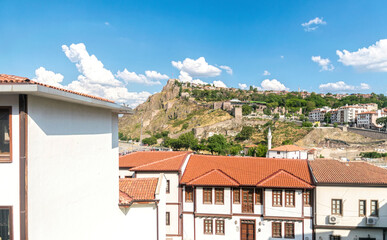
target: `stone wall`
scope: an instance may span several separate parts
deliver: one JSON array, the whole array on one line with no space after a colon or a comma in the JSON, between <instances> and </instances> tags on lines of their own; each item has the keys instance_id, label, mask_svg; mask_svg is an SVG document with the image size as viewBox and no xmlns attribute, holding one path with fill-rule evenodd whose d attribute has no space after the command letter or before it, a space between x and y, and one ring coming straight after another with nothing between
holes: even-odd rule
<instances>
[{"instance_id":1,"label":"stone wall","mask_svg":"<svg viewBox=\"0 0 387 240\"><path fill-rule=\"evenodd\" d=\"M367 137L375 139L387 139L387 133L385 132L381 132L373 130L367 129L355 128L349 127L348 126L347 131L351 132Z\"/></svg>"}]
</instances>

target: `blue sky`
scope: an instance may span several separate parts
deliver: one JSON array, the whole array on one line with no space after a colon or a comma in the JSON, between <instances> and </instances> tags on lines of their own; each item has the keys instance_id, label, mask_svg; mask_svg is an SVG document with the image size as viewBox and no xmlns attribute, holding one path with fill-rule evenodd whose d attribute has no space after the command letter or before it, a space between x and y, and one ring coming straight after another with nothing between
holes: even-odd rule
<instances>
[{"instance_id":1,"label":"blue sky","mask_svg":"<svg viewBox=\"0 0 387 240\"><path fill-rule=\"evenodd\" d=\"M186 81L199 80L208 83L220 81L229 87L255 86L261 89L302 89L319 92L366 92L387 93L387 39L387 13L387 2L383 1L171 1L2 1L0 3L0 72L32 78L52 84L128 102L133 106L141 102L151 93L159 91L166 82L167 77L180 78ZM227 66L233 70L231 75L221 66ZM262 75L266 69L271 75ZM337 50L343 52L341 57L337 54ZM309 26L301 26L311 21ZM155 71L146 75L145 71Z\"/></svg>"}]
</instances>

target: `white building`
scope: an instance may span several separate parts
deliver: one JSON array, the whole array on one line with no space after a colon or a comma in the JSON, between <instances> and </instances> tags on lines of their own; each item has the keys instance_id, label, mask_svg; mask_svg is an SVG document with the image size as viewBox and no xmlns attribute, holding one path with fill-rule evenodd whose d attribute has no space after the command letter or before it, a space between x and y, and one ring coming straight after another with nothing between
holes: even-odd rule
<instances>
[{"instance_id":1,"label":"white building","mask_svg":"<svg viewBox=\"0 0 387 240\"><path fill-rule=\"evenodd\" d=\"M117 179L118 173L118 113L128 110L107 100L37 83L25 78L0 74L0 192L0 239L54 240L81 239L120 239L120 219L123 215L118 206L118 198L119 192Z\"/></svg>"},{"instance_id":2,"label":"white building","mask_svg":"<svg viewBox=\"0 0 387 240\"><path fill-rule=\"evenodd\" d=\"M377 129L383 127L375 122L379 118L387 116L387 114L386 113L379 110L377 111L373 111L360 113L356 115L357 120L356 121L357 127L371 129Z\"/></svg>"},{"instance_id":3,"label":"white building","mask_svg":"<svg viewBox=\"0 0 387 240\"><path fill-rule=\"evenodd\" d=\"M120 208L125 215L124 220L124 228L127 233L128 239L154 240L158 239L162 240L166 239L166 220L165 215L166 201L165 203L166 195L166 180L163 173L157 178L128 178L120 179Z\"/></svg>"},{"instance_id":4,"label":"white building","mask_svg":"<svg viewBox=\"0 0 387 240\"><path fill-rule=\"evenodd\" d=\"M309 121L312 122L323 122L325 117L325 114L331 111L331 108L326 106L322 108L319 108L315 109L310 112L309 113Z\"/></svg>"},{"instance_id":5,"label":"white building","mask_svg":"<svg viewBox=\"0 0 387 240\"><path fill-rule=\"evenodd\" d=\"M190 152L168 152L158 151L156 152L136 152L120 157L120 173L121 177L149 178L158 177L160 173L164 173L166 180L166 208L165 212L166 232L166 238L171 240L176 239L182 239L182 218L180 217L182 213L182 189L179 183L189 158Z\"/></svg>"},{"instance_id":6,"label":"white building","mask_svg":"<svg viewBox=\"0 0 387 240\"><path fill-rule=\"evenodd\" d=\"M312 239L312 195L311 191L313 187L306 160L271 159L265 158L212 156L204 155L191 155L181 182L184 189L182 197L183 205L182 219L184 240L229 239L253 240L258 239Z\"/></svg>"},{"instance_id":7,"label":"white building","mask_svg":"<svg viewBox=\"0 0 387 240\"><path fill-rule=\"evenodd\" d=\"M268 150L267 155L268 158L277 158L296 159L308 159L308 150L304 148L294 145L284 145L274 148Z\"/></svg>"},{"instance_id":8,"label":"white building","mask_svg":"<svg viewBox=\"0 0 387 240\"><path fill-rule=\"evenodd\" d=\"M341 162L334 160L315 160L309 162L315 181L315 206L314 210L315 220L314 224L315 228L316 239L321 240L335 240L346 239L350 240L354 239L359 240L385 240L387 236L387 170L372 165L364 162Z\"/></svg>"}]
</instances>

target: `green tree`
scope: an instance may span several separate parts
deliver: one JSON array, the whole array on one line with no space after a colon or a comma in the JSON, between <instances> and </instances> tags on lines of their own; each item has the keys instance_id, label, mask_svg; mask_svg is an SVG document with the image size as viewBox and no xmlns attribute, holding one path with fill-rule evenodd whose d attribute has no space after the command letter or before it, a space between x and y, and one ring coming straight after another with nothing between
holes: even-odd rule
<instances>
[{"instance_id":1,"label":"green tree","mask_svg":"<svg viewBox=\"0 0 387 240\"><path fill-rule=\"evenodd\" d=\"M246 155L250 156L261 157L265 157L268 149L267 150L267 146L262 144L260 144L256 147L253 147L248 149L248 154Z\"/></svg>"},{"instance_id":2,"label":"green tree","mask_svg":"<svg viewBox=\"0 0 387 240\"><path fill-rule=\"evenodd\" d=\"M236 145L232 145L229 147L229 151L230 155L236 156L234 155L239 155L243 148L242 147L240 144L234 144Z\"/></svg>"},{"instance_id":3,"label":"green tree","mask_svg":"<svg viewBox=\"0 0 387 240\"><path fill-rule=\"evenodd\" d=\"M157 143L157 138L153 136L152 137L146 138L142 140L142 143L146 145L150 145L149 146L153 145Z\"/></svg>"},{"instance_id":4,"label":"green tree","mask_svg":"<svg viewBox=\"0 0 387 240\"><path fill-rule=\"evenodd\" d=\"M209 151L213 154L214 153L221 154L225 154L228 144L226 139L223 135L219 134L220 135L216 134L207 139L207 147Z\"/></svg>"},{"instance_id":5,"label":"green tree","mask_svg":"<svg viewBox=\"0 0 387 240\"><path fill-rule=\"evenodd\" d=\"M387 117L382 117L377 119L376 118L376 123L383 126L385 129L387 125Z\"/></svg>"},{"instance_id":6,"label":"green tree","mask_svg":"<svg viewBox=\"0 0 387 240\"><path fill-rule=\"evenodd\" d=\"M325 114L324 117L324 122L327 123L331 123L331 118L332 114L329 112Z\"/></svg>"},{"instance_id":7,"label":"green tree","mask_svg":"<svg viewBox=\"0 0 387 240\"><path fill-rule=\"evenodd\" d=\"M187 150L190 148L192 149L196 147L198 144L198 140L197 140L192 132L188 132L188 133L183 134L179 136L178 140L180 141L181 147Z\"/></svg>"},{"instance_id":8,"label":"green tree","mask_svg":"<svg viewBox=\"0 0 387 240\"><path fill-rule=\"evenodd\" d=\"M236 135L235 140L240 141L249 140L252 135L254 131L254 128L250 126L243 126L241 132Z\"/></svg>"},{"instance_id":9,"label":"green tree","mask_svg":"<svg viewBox=\"0 0 387 240\"><path fill-rule=\"evenodd\" d=\"M313 127L313 123L306 121L305 120L302 124L302 127Z\"/></svg>"},{"instance_id":10,"label":"green tree","mask_svg":"<svg viewBox=\"0 0 387 240\"><path fill-rule=\"evenodd\" d=\"M246 104L242 106L242 115L249 115L252 111L252 107L250 105Z\"/></svg>"}]
</instances>

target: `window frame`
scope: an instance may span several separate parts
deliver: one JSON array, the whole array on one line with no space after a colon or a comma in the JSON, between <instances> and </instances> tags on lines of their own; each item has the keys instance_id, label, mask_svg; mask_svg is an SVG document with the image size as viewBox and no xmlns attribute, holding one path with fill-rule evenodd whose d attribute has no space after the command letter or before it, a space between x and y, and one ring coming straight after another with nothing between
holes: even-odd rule
<instances>
[{"instance_id":1,"label":"window frame","mask_svg":"<svg viewBox=\"0 0 387 240\"><path fill-rule=\"evenodd\" d=\"M224 188L215 188L215 204L222 205L224 205Z\"/></svg>"},{"instance_id":2,"label":"window frame","mask_svg":"<svg viewBox=\"0 0 387 240\"><path fill-rule=\"evenodd\" d=\"M285 207L295 207L295 190L285 190ZM289 196L289 202L287 201L288 199ZM292 200L292 205L291 202L291 198Z\"/></svg>"},{"instance_id":3,"label":"window frame","mask_svg":"<svg viewBox=\"0 0 387 240\"><path fill-rule=\"evenodd\" d=\"M272 206L275 207L282 207L282 190L273 190L272 193ZM275 199L279 199L279 203L278 205L276 200L275 202ZM280 198L276 197L278 194L276 193L279 193L279 197Z\"/></svg>"},{"instance_id":4,"label":"window frame","mask_svg":"<svg viewBox=\"0 0 387 240\"><path fill-rule=\"evenodd\" d=\"M272 238L282 238L282 222L272 222ZM275 235L275 225L278 226L279 226L279 235Z\"/></svg>"},{"instance_id":5,"label":"window frame","mask_svg":"<svg viewBox=\"0 0 387 240\"><path fill-rule=\"evenodd\" d=\"M217 219L216 221L215 219L215 234L218 235L225 235L225 221L221 219ZM221 227L220 229L223 231L218 231L218 226L222 226Z\"/></svg>"},{"instance_id":6,"label":"window frame","mask_svg":"<svg viewBox=\"0 0 387 240\"><path fill-rule=\"evenodd\" d=\"M370 216L374 217L378 217L379 215L379 205L378 200L370 200ZM376 207L375 212L377 213L373 214L372 205L373 201L374 202L376 202Z\"/></svg>"},{"instance_id":7,"label":"window frame","mask_svg":"<svg viewBox=\"0 0 387 240\"><path fill-rule=\"evenodd\" d=\"M185 202L193 202L193 187L187 186L185 186Z\"/></svg>"},{"instance_id":8,"label":"window frame","mask_svg":"<svg viewBox=\"0 0 387 240\"><path fill-rule=\"evenodd\" d=\"M204 188L202 189L203 191L203 204L212 204L212 188ZM209 199L209 201L206 200Z\"/></svg>"},{"instance_id":9,"label":"window frame","mask_svg":"<svg viewBox=\"0 0 387 240\"><path fill-rule=\"evenodd\" d=\"M285 222L284 225L284 238L290 239L294 239L295 237L295 226L294 222ZM291 226L291 228L292 232L289 233L292 235L287 235L289 234L287 226Z\"/></svg>"},{"instance_id":10,"label":"window frame","mask_svg":"<svg viewBox=\"0 0 387 240\"><path fill-rule=\"evenodd\" d=\"M166 212L166 226L170 226L170 212Z\"/></svg>"},{"instance_id":11,"label":"window frame","mask_svg":"<svg viewBox=\"0 0 387 240\"><path fill-rule=\"evenodd\" d=\"M203 233L207 235L212 235L213 233L213 220L211 219L203 219ZM206 232L206 225L209 224L211 232L210 230L210 232Z\"/></svg>"},{"instance_id":12,"label":"window frame","mask_svg":"<svg viewBox=\"0 0 387 240\"><path fill-rule=\"evenodd\" d=\"M331 199L331 215L333 215L342 216L343 214L343 204L342 199ZM340 203L340 213L338 214L339 213L334 213L334 201L339 201Z\"/></svg>"},{"instance_id":13,"label":"window frame","mask_svg":"<svg viewBox=\"0 0 387 240\"><path fill-rule=\"evenodd\" d=\"M310 189L306 189L303 193L303 198L304 206L310 207L311 205L312 207L312 191ZM305 200L307 199L308 201Z\"/></svg>"},{"instance_id":14,"label":"window frame","mask_svg":"<svg viewBox=\"0 0 387 240\"><path fill-rule=\"evenodd\" d=\"M9 211L9 232L10 232L9 234L10 238L8 239L12 240L14 239L13 236L14 231L13 226L14 228L13 223L13 206L0 206L0 209L8 209Z\"/></svg>"},{"instance_id":15,"label":"window frame","mask_svg":"<svg viewBox=\"0 0 387 240\"><path fill-rule=\"evenodd\" d=\"M329 238L329 240L341 240L341 235L330 235Z\"/></svg>"},{"instance_id":16,"label":"window frame","mask_svg":"<svg viewBox=\"0 0 387 240\"><path fill-rule=\"evenodd\" d=\"M241 192L240 188L234 188L233 191L233 204L241 204ZM235 194L236 190L238 192L237 195ZM236 199L236 196L238 196L238 199Z\"/></svg>"},{"instance_id":17,"label":"window frame","mask_svg":"<svg viewBox=\"0 0 387 240\"><path fill-rule=\"evenodd\" d=\"M12 155L12 106L0 106L0 109L8 109L9 111L8 117L9 125L9 158L4 160L1 160L0 158L0 163L11 163L13 162Z\"/></svg>"},{"instance_id":18,"label":"window frame","mask_svg":"<svg viewBox=\"0 0 387 240\"><path fill-rule=\"evenodd\" d=\"M169 194L170 192L170 180L166 180L166 193Z\"/></svg>"},{"instance_id":19,"label":"window frame","mask_svg":"<svg viewBox=\"0 0 387 240\"><path fill-rule=\"evenodd\" d=\"M262 205L263 189L261 188L255 188L254 195L255 199L254 200L255 205Z\"/></svg>"},{"instance_id":20,"label":"window frame","mask_svg":"<svg viewBox=\"0 0 387 240\"><path fill-rule=\"evenodd\" d=\"M359 201L359 217L366 217L367 215L367 209L366 211L367 204L367 200L361 199ZM365 203L363 205L363 209L364 213L362 215L361 210L361 202Z\"/></svg>"}]
</instances>

